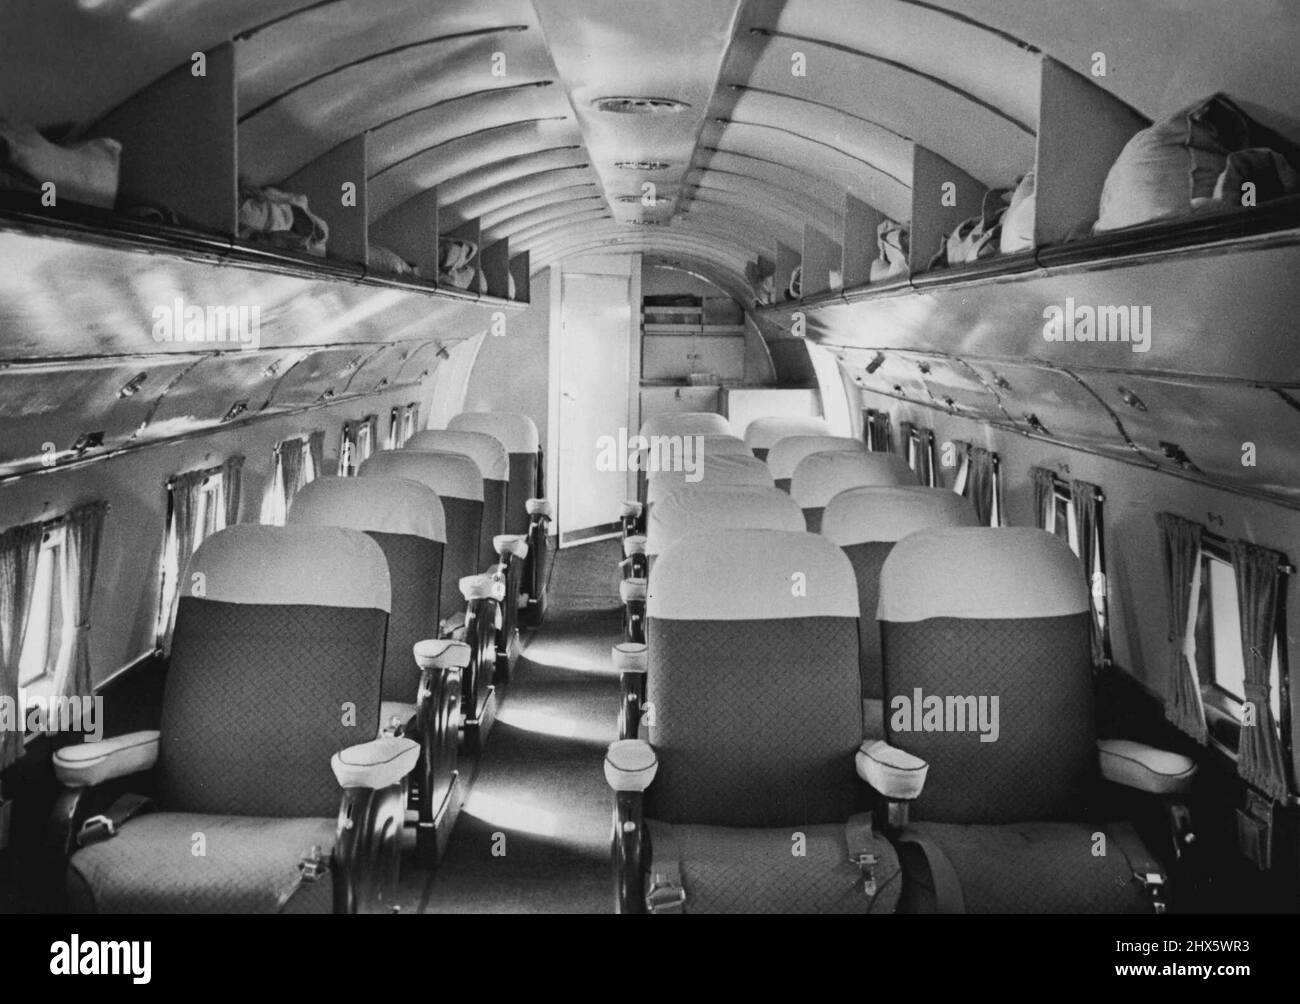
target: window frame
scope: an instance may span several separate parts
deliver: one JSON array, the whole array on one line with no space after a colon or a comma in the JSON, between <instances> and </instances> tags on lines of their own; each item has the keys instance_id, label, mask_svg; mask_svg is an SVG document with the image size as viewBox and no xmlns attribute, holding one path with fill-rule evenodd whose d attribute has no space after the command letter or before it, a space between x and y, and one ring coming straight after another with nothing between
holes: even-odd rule
<instances>
[{"instance_id":1,"label":"window frame","mask_svg":"<svg viewBox=\"0 0 1300 1004\"><path fill-rule=\"evenodd\" d=\"M863 439L868 452L893 453L892 417L889 412L873 408L863 408ZM878 438L884 443L884 450L876 450L875 443Z\"/></svg>"},{"instance_id":2,"label":"window frame","mask_svg":"<svg viewBox=\"0 0 1300 1004\"><path fill-rule=\"evenodd\" d=\"M924 487L939 487L935 434L932 429L913 425L910 430L906 447L906 458L909 465Z\"/></svg>"},{"instance_id":3,"label":"window frame","mask_svg":"<svg viewBox=\"0 0 1300 1004\"><path fill-rule=\"evenodd\" d=\"M44 602L38 607L38 594L35 590L25 626L23 646L19 656L18 688L20 694L33 693L42 696L51 695L58 667L68 640L68 629L63 608L63 549L66 545L66 526L61 519L44 524L37 568L37 585L45 568L48 579ZM24 664L29 658L28 645L41 645L40 672L24 677ZM33 632L33 618L42 618L44 622L39 631ZM57 608L57 622L54 617Z\"/></svg>"},{"instance_id":4,"label":"window frame","mask_svg":"<svg viewBox=\"0 0 1300 1004\"><path fill-rule=\"evenodd\" d=\"M1239 755L1244 695L1240 698L1218 681L1214 639L1218 618L1213 605L1212 590L1206 578L1213 561L1225 567L1233 585L1233 595L1239 605L1240 600L1231 554L1226 540L1203 531L1188 621L1195 649L1192 662L1210 740L1223 752L1235 759ZM1292 726L1290 702L1290 674L1286 641L1285 589L1280 589L1273 627L1273 647L1271 669L1274 704L1273 711L1281 745L1288 760L1292 758ZM1209 636L1203 652L1199 628L1202 596L1210 599ZM1202 673L1203 661L1208 657L1208 673ZM1239 622L1239 607L1229 615Z\"/></svg>"},{"instance_id":5,"label":"window frame","mask_svg":"<svg viewBox=\"0 0 1300 1004\"><path fill-rule=\"evenodd\" d=\"M175 535L175 477L168 479L164 537L160 562L158 605L155 620L155 649L162 648L173 625L168 622L184 570L179 567ZM225 480L222 465L200 470L204 477L200 494L203 519L195 519L195 539L192 543L193 554L207 537L226 528ZM205 531L210 522L214 529Z\"/></svg>"}]
</instances>

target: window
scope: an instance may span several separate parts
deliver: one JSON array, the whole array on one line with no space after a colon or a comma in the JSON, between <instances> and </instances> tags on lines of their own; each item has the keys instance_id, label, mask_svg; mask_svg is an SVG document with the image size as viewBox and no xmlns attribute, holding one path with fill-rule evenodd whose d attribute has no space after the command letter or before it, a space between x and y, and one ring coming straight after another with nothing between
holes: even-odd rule
<instances>
[{"instance_id":1,"label":"window","mask_svg":"<svg viewBox=\"0 0 1300 1004\"><path fill-rule=\"evenodd\" d=\"M960 443L961 459L953 487L954 492L972 500L979 522L985 526L998 527L1003 525L1000 457L997 453L966 443Z\"/></svg>"},{"instance_id":2,"label":"window","mask_svg":"<svg viewBox=\"0 0 1300 1004\"><path fill-rule=\"evenodd\" d=\"M338 476L351 476L356 474L360 462L357 458L357 450L358 428L357 424L352 422L345 422L342 429L339 453Z\"/></svg>"},{"instance_id":3,"label":"window","mask_svg":"<svg viewBox=\"0 0 1300 1004\"><path fill-rule=\"evenodd\" d=\"M909 426L907 434L907 462L917 476L920 483L925 486L933 487L938 485L937 459L934 434L932 430Z\"/></svg>"},{"instance_id":4,"label":"window","mask_svg":"<svg viewBox=\"0 0 1300 1004\"><path fill-rule=\"evenodd\" d=\"M1245 702L1244 671L1236 579L1230 555L1220 542L1212 538L1203 539L1200 563L1194 588L1196 603L1194 614L1196 668L1207 713L1207 723L1216 739L1234 750L1238 742L1223 727L1226 716L1238 724L1243 720ZM1283 720L1280 654L1276 629L1272 639L1270 675L1271 705L1275 723L1280 727Z\"/></svg>"},{"instance_id":5,"label":"window","mask_svg":"<svg viewBox=\"0 0 1300 1004\"><path fill-rule=\"evenodd\" d=\"M359 462L368 459L372 454L374 446L374 435L376 423L375 417L371 416L362 423L357 432L357 451Z\"/></svg>"},{"instance_id":6,"label":"window","mask_svg":"<svg viewBox=\"0 0 1300 1004\"><path fill-rule=\"evenodd\" d=\"M56 670L64 642L62 586L63 547L66 539L62 525L52 525L44 531L38 559L31 606L28 616L20 658L18 683L21 691L45 693L53 684Z\"/></svg>"},{"instance_id":7,"label":"window","mask_svg":"<svg viewBox=\"0 0 1300 1004\"><path fill-rule=\"evenodd\" d=\"M402 409L396 406L391 409L389 427L385 448L390 450L398 448L404 441L401 437L402 425Z\"/></svg>"},{"instance_id":8,"label":"window","mask_svg":"<svg viewBox=\"0 0 1300 1004\"><path fill-rule=\"evenodd\" d=\"M1081 556L1079 542L1076 510L1068 484L1057 478L1054 482L1052 500L1047 511L1047 524L1045 529L1066 541L1076 555Z\"/></svg>"},{"instance_id":9,"label":"window","mask_svg":"<svg viewBox=\"0 0 1300 1004\"><path fill-rule=\"evenodd\" d=\"M416 401L407 405L403 417L403 422L401 438L401 443L405 444L417 430L420 406Z\"/></svg>"},{"instance_id":10,"label":"window","mask_svg":"<svg viewBox=\"0 0 1300 1004\"><path fill-rule=\"evenodd\" d=\"M875 452L892 452L892 440L891 417L888 413L879 411L875 409L864 409L864 438L868 451Z\"/></svg>"},{"instance_id":11,"label":"window","mask_svg":"<svg viewBox=\"0 0 1300 1004\"><path fill-rule=\"evenodd\" d=\"M220 469L178 476L170 485L166 535L164 539L162 585L157 636L162 640L170 633L178 594L179 579L189 558L205 539L226 527L225 479ZM188 528L179 524L176 498L178 491L190 494L190 521ZM182 542L181 535L189 533L189 540Z\"/></svg>"},{"instance_id":12,"label":"window","mask_svg":"<svg viewBox=\"0 0 1300 1004\"><path fill-rule=\"evenodd\" d=\"M953 489L955 493L964 496L968 495L966 490L969 477L970 467L969 444L960 442L957 446L960 458L958 462L957 472L954 478Z\"/></svg>"}]
</instances>

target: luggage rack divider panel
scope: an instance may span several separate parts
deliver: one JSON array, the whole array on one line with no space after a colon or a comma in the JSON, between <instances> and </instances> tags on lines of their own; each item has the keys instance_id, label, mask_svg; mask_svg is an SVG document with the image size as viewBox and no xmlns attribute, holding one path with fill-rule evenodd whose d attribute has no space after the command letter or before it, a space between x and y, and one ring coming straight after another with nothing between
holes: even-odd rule
<instances>
[{"instance_id":1,"label":"luggage rack divider panel","mask_svg":"<svg viewBox=\"0 0 1300 1004\"><path fill-rule=\"evenodd\" d=\"M878 227L887 217L874 207L846 192L843 227L842 274L843 288L847 290L869 283L871 266L877 255Z\"/></svg>"},{"instance_id":2,"label":"luggage rack divider panel","mask_svg":"<svg viewBox=\"0 0 1300 1004\"><path fill-rule=\"evenodd\" d=\"M805 224L804 229L801 262L802 260L801 299L831 290L830 271L840 269L843 255L841 245L810 224ZM841 273L841 286L836 288L842 288L843 277Z\"/></svg>"},{"instance_id":3,"label":"luggage rack divider panel","mask_svg":"<svg viewBox=\"0 0 1300 1004\"><path fill-rule=\"evenodd\" d=\"M368 226L368 239L392 251L417 267L422 281L436 284L439 262L438 235L439 229L437 188L431 188L398 205Z\"/></svg>"},{"instance_id":4,"label":"luggage rack divider panel","mask_svg":"<svg viewBox=\"0 0 1300 1004\"><path fill-rule=\"evenodd\" d=\"M981 183L945 159L923 147L914 145L912 221L910 240L909 266L913 275L924 273L946 238L963 221L980 214L986 189Z\"/></svg>"},{"instance_id":5,"label":"luggage rack divider panel","mask_svg":"<svg viewBox=\"0 0 1300 1004\"><path fill-rule=\"evenodd\" d=\"M509 253L508 238L504 237L489 246L480 250L480 265L486 278L488 295L507 299L509 291Z\"/></svg>"},{"instance_id":6,"label":"luggage rack divider panel","mask_svg":"<svg viewBox=\"0 0 1300 1004\"><path fill-rule=\"evenodd\" d=\"M202 54L202 75L196 75L200 63L192 58L117 106L89 130L91 135L112 137L122 143L119 203L138 202L163 205L188 224L230 239L236 235L238 204L237 101L234 46L224 42Z\"/></svg>"},{"instance_id":7,"label":"luggage rack divider panel","mask_svg":"<svg viewBox=\"0 0 1300 1004\"><path fill-rule=\"evenodd\" d=\"M775 304L788 302L786 298L794 271L801 266L801 251L778 240L775 246L775 265L774 288Z\"/></svg>"},{"instance_id":8,"label":"luggage rack divider panel","mask_svg":"<svg viewBox=\"0 0 1300 1004\"><path fill-rule=\"evenodd\" d=\"M1069 235L1079 236L1080 228L1089 227L1097 218L1101 192L1110 169L1127 141L1136 133L1151 124L1147 118L1102 87L1050 57L1043 56L1042 65L1036 164L1035 246L1040 247L1064 243Z\"/></svg>"},{"instance_id":9,"label":"luggage rack divider panel","mask_svg":"<svg viewBox=\"0 0 1300 1004\"><path fill-rule=\"evenodd\" d=\"M308 164L276 186L282 190L306 195L310 210L324 219L329 229L328 247L329 257L366 265L368 261L367 210L367 134L363 133L340 144ZM343 186L350 183L355 187L351 204L345 204Z\"/></svg>"},{"instance_id":10,"label":"luggage rack divider panel","mask_svg":"<svg viewBox=\"0 0 1300 1004\"><path fill-rule=\"evenodd\" d=\"M509 270L514 279L516 300L527 303L531 300L530 277L530 252L525 251L515 255L509 259Z\"/></svg>"}]
</instances>

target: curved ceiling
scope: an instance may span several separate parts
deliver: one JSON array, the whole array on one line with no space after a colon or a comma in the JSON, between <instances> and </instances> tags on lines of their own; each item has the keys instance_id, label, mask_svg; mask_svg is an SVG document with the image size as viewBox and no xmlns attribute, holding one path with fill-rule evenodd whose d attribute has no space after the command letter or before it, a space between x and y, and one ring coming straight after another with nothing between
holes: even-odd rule
<instances>
[{"instance_id":1,"label":"curved ceiling","mask_svg":"<svg viewBox=\"0 0 1300 1004\"><path fill-rule=\"evenodd\" d=\"M835 238L846 192L905 222L909 213L913 143L926 146L985 184L1006 184L1034 162L1040 59L1046 54L1085 74L1101 52L1108 72L1095 81L1152 118L1215 91L1227 92L1270 124L1298 132L1293 109L1277 109L1278 95L1300 93L1300 8L1286 0L1128 0L1077 0L1065 5L1023 0L653 0L630 5L591 0L146 0L11 0L0 7L0 108L55 134L87 132L111 109L200 50L234 42L240 172L255 184L279 182L344 141L368 133L370 212L377 217L434 187L446 222L480 218L485 241L509 236L511 252L531 251L533 268L592 250L640 252L696 270L745 300L744 264L782 241L799 247L806 222ZM631 102L633 112L601 110L607 98L660 98L671 107Z\"/></svg>"}]
</instances>

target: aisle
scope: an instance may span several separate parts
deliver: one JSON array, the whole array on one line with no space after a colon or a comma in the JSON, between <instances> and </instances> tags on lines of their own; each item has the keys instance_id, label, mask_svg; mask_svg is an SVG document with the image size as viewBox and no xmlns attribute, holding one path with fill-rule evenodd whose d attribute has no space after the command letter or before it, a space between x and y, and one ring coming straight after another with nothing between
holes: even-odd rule
<instances>
[{"instance_id":1,"label":"aisle","mask_svg":"<svg viewBox=\"0 0 1300 1004\"><path fill-rule=\"evenodd\" d=\"M605 541L563 551L556 557L550 585L550 609L542 629L528 637L478 769L471 793L454 831L445 856L422 904L423 912L611 912L612 906L609 847L612 803L603 775L603 751L615 738L619 688L609 660L610 647L620 640L621 612L618 605L616 564L622 553L618 541Z\"/></svg>"}]
</instances>

